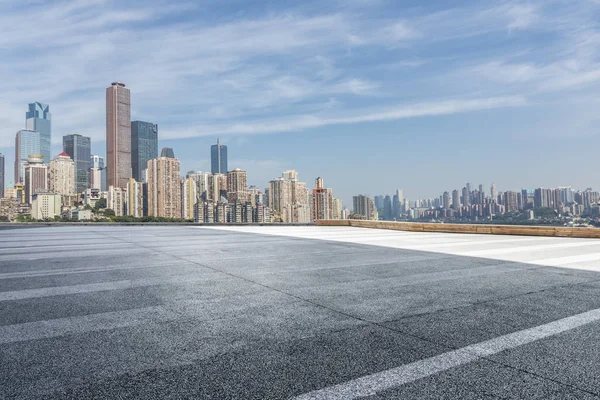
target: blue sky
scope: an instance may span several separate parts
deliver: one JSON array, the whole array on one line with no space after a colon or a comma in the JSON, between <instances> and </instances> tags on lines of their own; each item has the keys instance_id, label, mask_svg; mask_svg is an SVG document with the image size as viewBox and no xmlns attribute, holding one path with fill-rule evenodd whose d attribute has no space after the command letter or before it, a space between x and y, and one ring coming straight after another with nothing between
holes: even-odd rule
<instances>
[{"instance_id":1,"label":"blue sky","mask_svg":"<svg viewBox=\"0 0 600 400\"><path fill-rule=\"evenodd\" d=\"M432 197L469 183L496 183L499 190L567 185L598 188L600 52L600 0L488 1L400 1L388 0L253 1L231 0L179 2L169 1L4 1L0 1L0 150L7 158L7 177L12 177L14 133L23 127L27 103L37 101L50 104L53 117L53 152L59 154L63 134L78 133L91 136L94 154L105 154L105 88L114 80L125 82L132 92L132 118L159 123L160 146L173 147L185 170L209 170L209 146L219 137L229 148L230 167L247 169L249 183L262 187L284 169L295 169L310 187L318 175L348 204L353 194L364 193L372 196L402 188L409 199Z\"/></svg>"}]
</instances>

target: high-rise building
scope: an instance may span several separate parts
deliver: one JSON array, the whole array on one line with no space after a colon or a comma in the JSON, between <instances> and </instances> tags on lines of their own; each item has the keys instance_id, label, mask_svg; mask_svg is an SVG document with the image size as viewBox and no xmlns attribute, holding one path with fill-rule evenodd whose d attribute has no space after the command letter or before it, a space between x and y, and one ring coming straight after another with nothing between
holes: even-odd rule
<instances>
[{"instance_id":1,"label":"high-rise building","mask_svg":"<svg viewBox=\"0 0 600 400\"><path fill-rule=\"evenodd\" d=\"M463 201L463 205L467 207L470 207L470 192L469 187L463 187L462 192Z\"/></svg>"},{"instance_id":2,"label":"high-rise building","mask_svg":"<svg viewBox=\"0 0 600 400\"><path fill-rule=\"evenodd\" d=\"M389 195L386 195L383 201L383 205L384 213L383 211L384 216L384 220L388 221L392 221L394 217L393 216L392 200L391 199Z\"/></svg>"},{"instance_id":3,"label":"high-rise building","mask_svg":"<svg viewBox=\"0 0 600 400\"><path fill-rule=\"evenodd\" d=\"M133 217L140 218L144 216L144 182L137 182L134 178L130 178L126 190L126 194L125 211L126 215L133 216Z\"/></svg>"},{"instance_id":4,"label":"high-rise building","mask_svg":"<svg viewBox=\"0 0 600 400\"><path fill-rule=\"evenodd\" d=\"M63 136L63 152L67 154L73 161L75 165L75 185L74 189L75 193L81 193L90 187L90 168L91 146L91 138L77 134L72 134L70 135Z\"/></svg>"},{"instance_id":5,"label":"high-rise building","mask_svg":"<svg viewBox=\"0 0 600 400\"><path fill-rule=\"evenodd\" d=\"M195 220L195 215L196 203L198 198L197 191L197 184L192 176L188 176L186 179L181 182L181 195L182 213L181 217L186 220Z\"/></svg>"},{"instance_id":6,"label":"high-rise building","mask_svg":"<svg viewBox=\"0 0 600 400\"><path fill-rule=\"evenodd\" d=\"M131 121L131 155L132 177L138 182L145 182L145 173L148 161L158 157L158 127L155 123L140 121Z\"/></svg>"},{"instance_id":7,"label":"high-rise building","mask_svg":"<svg viewBox=\"0 0 600 400\"><path fill-rule=\"evenodd\" d=\"M286 179L287 180L294 180L298 181L299 179L298 173L294 170L287 170L282 172L282 178Z\"/></svg>"},{"instance_id":8,"label":"high-rise building","mask_svg":"<svg viewBox=\"0 0 600 400\"><path fill-rule=\"evenodd\" d=\"M161 149L161 152L160 157L176 158L175 157L173 149L168 147L165 147Z\"/></svg>"},{"instance_id":9,"label":"high-rise building","mask_svg":"<svg viewBox=\"0 0 600 400\"><path fill-rule=\"evenodd\" d=\"M285 220L285 211L287 207L291 207L292 203L292 181L280 177L269 182L269 206L272 211L275 218L280 218L282 222L291 222Z\"/></svg>"},{"instance_id":10,"label":"high-rise building","mask_svg":"<svg viewBox=\"0 0 600 400\"><path fill-rule=\"evenodd\" d=\"M160 157L148 161L147 167L148 193L148 216L170 218L181 218L181 194L180 171L180 163L177 158Z\"/></svg>"},{"instance_id":11,"label":"high-rise building","mask_svg":"<svg viewBox=\"0 0 600 400\"><path fill-rule=\"evenodd\" d=\"M4 198L5 188L5 159L4 155L0 152L0 198Z\"/></svg>"},{"instance_id":12,"label":"high-rise building","mask_svg":"<svg viewBox=\"0 0 600 400\"><path fill-rule=\"evenodd\" d=\"M48 190L48 166L43 163L43 157L40 155L30 155L27 162L24 166L24 175L25 197L27 204L32 204L33 196L34 194L44 192Z\"/></svg>"},{"instance_id":13,"label":"high-rise building","mask_svg":"<svg viewBox=\"0 0 600 400\"><path fill-rule=\"evenodd\" d=\"M75 191L75 187L76 165L66 152L63 152L58 155L49 163L48 170L49 182L48 189L53 193L61 196L61 202L63 206L71 206L74 204L76 192Z\"/></svg>"},{"instance_id":14,"label":"high-rise building","mask_svg":"<svg viewBox=\"0 0 600 400\"><path fill-rule=\"evenodd\" d=\"M492 183L490 188L491 200L493 202L497 202L498 200L498 192L495 183Z\"/></svg>"},{"instance_id":15,"label":"high-rise building","mask_svg":"<svg viewBox=\"0 0 600 400\"><path fill-rule=\"evenodd\" d=\"M40 154L41 147L40 134L38 131L30 130L21 130L16 133L15 142L15 154L14 177L15 184L23 182L24 165L28 162L29 155L36 154Z\"/></svg>"},{"instance_id":16,"label":"high-rise building","mask_svg":"<svg viewBox=\"0 0 600 400\"><path fill-rule=\"evenodd\" d=\"M342 219L342 215L343 205L342 200L334 197L333 202L333 219L339 220Z\"/></svg>"},{"instance_id":17,"label":"high-rise building","mask_svg":"<svg viewBox=\"0 0 600 400\"><path fill-rule=\"evenodd\" d=\"M217 144L211 146L211 172L214 174L226 174L228 171L227 150L227 146L220 144L220 142L217 138Z\"/></svg>"},{"instance_id":18,"label":"high-rise building","mask_svg":"<svg viewBox=\"0 0 600 400\"><path fill-rule=\"evenodd\" d=\"M458 190L453 190L452 195L452 207L455 211L458 210L459 210L460 206L459 194Z\"/></svg>"},{"instance_id":19,"label":"high-rise building","mask_svg":"<svg viewBox=\"0 0 600 400\"><path fill-rule=\"evenodd\" d=\"M127 189L113 186L109 186L107 193L107 208L113 210L116 216L121 216L125 215L127 199Z\"/></svg>"},{"instance_id":20,"label":"high-rise building","mask_svg":"<svg viewBox=\"0 0 600 400\"><path fill-rule=\"evenodd\" d=\"M247 172L238 168L234 169L234 170L227 172L227 198L230 203L237 201L244 203L248 201L247 180Z\"/></svg>"},{"instance_id":21,"label":"high-rise building","mask_svg":"<svg viewBox=\"0 0 600 400\"><path fill-rule=\"evenodd\" d=\"M92 155L90 158L90 187L97 190L106 191L106 170L103 157L98 155Z\"/></svg>"},{"instance_id":22,"label":"high-rise building","mask_svg":"<svg viewBox=\"0 0 600 400\"><path fill-rule=\"evenodd\" d=\"M447 209L446 210L450 208L450 196L448 192L446 190L443 194L443 200L442 198L443 205L443 209Z\"/></svg>"},{"instance_id":23,"label":"high-rise building","mask_svg":"<svg viewBox=\"0 0 600 400\"><path fill-rule=\"evenodd\" d=\"M353 196L353 213L360 216L364 219L369 220L374 219L374 203L372 199L364 195L360 194L357 196Z\"/></svg>"},{"instance_id":24,"label":"high-rise building","mask_svg":"<svg viewBox=\"0 0 600 400\"><path fill-rule=\"evenodd\" d=\"M210 191L210 180L211 174L207 172L196 171L189 171L185 178L192 178L195 183L197 187L197 192L198 198L204 201L209 201Z\"/></svg>"},{"instance_id":25,"label":"high-rise building","mask_svg":"<svg viewBox=\"0 0 600 400\"><path fill-rule=\"evenodd\" d=\"M318 177L315 181L315 187L313 190L313 221L322 220L333 219L333 199L332 190L324 187L324 183L322 178Z\"/></svg>"},{"instance_id":26,"label":"high-rise building","mask_svg":"<svg viewBox=\"0 0 600 400\"><path fill-rule=\"evenodd\" d=\"M129 180L132 176L131 159L131 109L130 90L122 83L118 82L114 82L106 90L106 153L107 185L123 188L127 186Z\"/></svg>"},{"instance_id":27,"label":"high-rise building","mask_svg":"<svg viewBox=\"0 0 600 400\"><path fill-rule=\"evenodd\" d=\"M28 154L40 154L43 158L43 162L47 164L51 159L51 154L50 150L51 144L51 114L49 109L49 105L38 102L28 104L30 105L26 114L26 129L39 132L40 136L40 147L39 152Z\"/></svg>"}]
</instances>

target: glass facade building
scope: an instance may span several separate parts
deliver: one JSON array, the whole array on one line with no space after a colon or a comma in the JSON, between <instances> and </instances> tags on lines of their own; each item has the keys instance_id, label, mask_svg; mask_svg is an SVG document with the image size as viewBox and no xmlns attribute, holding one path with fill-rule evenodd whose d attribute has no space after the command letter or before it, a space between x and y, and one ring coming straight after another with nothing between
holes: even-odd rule
<instances>
[{"instance_id":1,"label":"glass facade building","mask_svg":"<svg viewBox=\"0 0 600 400\"><path fill-rule=\"evenodd\" d=\"M41 155L41 145L40 132L32 130L21 130L16 133L15 148L14 183L23 183L23 169L28 160L29 155Z\"/></svg>"},{"instance_id":2,"label":"glass facade building","mask_svg":"<svg viewBox=\"0 0 600 400\"><path fill-rule=\"evenodd\" d=\"M220 144L219 140L217 140L217 144L211 146L211 173L216 174L227 174L228 170L227 151L227 146Z\"/></svg>"},{"instance_id":3,"label":"glass facade building","mask_svg":"<svg viewBox=\"0 0 600 400\"><path fill-rule=\"evenodd\" d=\"M29 108L26 114L26 129L39 132L40 136L40 150L35 154L40 154L43 158L43 162L47 164L51 161L51 114L49 109L49 105L38 102L28 104Z\"/></svg>"},{"instance_id":4,"label":"glass facade building","mask_svg":"<svg viewBox=\"0 0 600 400\"><path fill-rule=\"evenodd\" d=\"M91 145L91 138L76 134L63 136L63 151L75 162L75 193L81 193L90 187L90 167Z\"/></svg>"},{"instance_id":5,"label":"glass facade building","mask_svg":"<svg viewBox=\"0 0 600 400\"><path fill-rule=\"evenodd\" d=\"M107 191L106 180L106 170L103 156L96 155L92 155L90 159L90 186L99 190L103 191Z\"/></svg>"},{"instance_id":6,"label":"glass facade building","mask_svg":"<svg viewBox=\"0 0 600 400\"><path fill-rule=\"evenodd\" d=\"M149 160L154 159L158 157L158 128L157 124L141 121L131 121L131 154L132 174L134 179L139 182L145 181L145 172Z\"/></svg>"},{"instance_id":7,"label":"glass facade building","mask_svg":"<svg viewBox=\"0 0 600 400\"><path fill-rule=\"evenodd\" d=\"M161 151L161 157L174 158L175 158L173 149L168 147L164 147Z\"/></svg>"}]
</instances>

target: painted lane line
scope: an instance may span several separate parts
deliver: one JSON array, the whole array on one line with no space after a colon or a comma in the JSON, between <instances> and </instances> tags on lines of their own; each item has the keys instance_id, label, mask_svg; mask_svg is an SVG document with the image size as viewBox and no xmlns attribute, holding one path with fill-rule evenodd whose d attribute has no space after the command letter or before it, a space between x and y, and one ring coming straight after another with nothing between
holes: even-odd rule
<instances>
[{"instance_id":1,"label":"painted lane line","mask_svg":"<svg viewBox=\"0 0 600 400\"><path fill-rule=\"evenodd\" d=\"M590 323L600 321L600 308L589 311L539 326L505 335L486 341L398 367L369 375L336 385L311 392L295 397L296 400L345 399L352 399L374 395L380 392L425 378L503 351L515 348L577 328Z\"/></svg>"}]
</instances>

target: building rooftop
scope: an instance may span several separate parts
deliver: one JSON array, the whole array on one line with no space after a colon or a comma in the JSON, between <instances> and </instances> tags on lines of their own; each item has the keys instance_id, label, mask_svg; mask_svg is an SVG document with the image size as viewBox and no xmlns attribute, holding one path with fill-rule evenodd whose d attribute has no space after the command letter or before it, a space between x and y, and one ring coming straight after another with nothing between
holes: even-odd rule
<instances>
[{"instance_id":1,"label":"building rooftop","mask_svg":"<svg viewBox=\"0 0 600 400\"><path fill-rule=\"evenodd\" d=\"M353 399L528 398L593 399L600 395L600 240L588 239L417 233L343 227L283 227L113 226L90 225L0 230L0 398L106 398Z\"/></svg>"}]
</instances>

